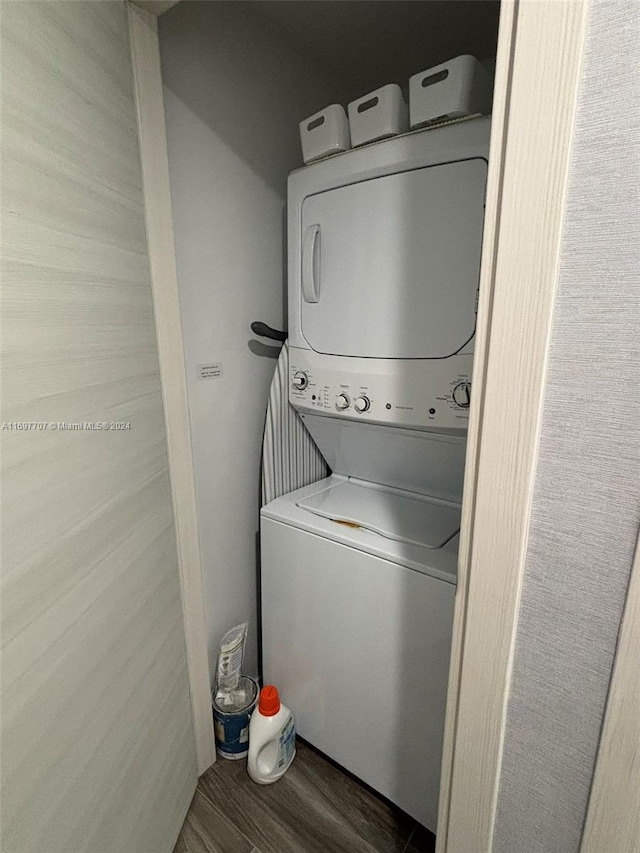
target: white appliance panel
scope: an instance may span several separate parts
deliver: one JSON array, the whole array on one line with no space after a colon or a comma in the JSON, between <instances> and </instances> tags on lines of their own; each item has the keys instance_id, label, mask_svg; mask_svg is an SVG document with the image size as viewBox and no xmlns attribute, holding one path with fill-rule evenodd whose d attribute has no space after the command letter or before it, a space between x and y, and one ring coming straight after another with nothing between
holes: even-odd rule
<instances>
[{"instance_id":1,"label":"white appliance panel","mask_svg":"<svg viewBox=\"0 0 640 853\"><path fill-rule=\"evenodd\" d=\"M303 201L301 229L302 334L312 349L319 353L368 358L409 359L445 358L459 351L474 334L483 224L487 162L478 158L427 167L362 181L309 196Z\"/></svg>"},{"instance_id":2,"label":"white appliance panel","mask_svg":"<svg viewBox=\"0 0 640 853\"><path fill-rule=\"evenodd\" d=\"M300 501L298 506L312 513L339 523L344 523L369 530L390 539L432 549L439 549L459 532L461 509L460 505L432 499L421 495L413 494L363 481L349 479L330 489L326 489Z\"/></svg>"},{"instance_id":3,"label":"white appliance panel","mask_svg":"<svg viewBox=\"0 0 640 853\"><path fill-rule=\"evenodd\" d=\"M262 517L262 603L264 676L280 688L283 699L292 709L300 735L432 830L436 829L439 782L455 589L451 584L273 520Z\"/></svg>"},{"instance_id":4,"label":"white appliance panel","mask_svg":"<svg viewBox=\"0 0 640 853\"><path fill-rule=\"evenodd\" d=\"M335 473L327 478L278 498L262 508L260 517L272 519L322 538L327 539L375 556L394 564L414 570L455 585L457 578L457 557L459 542L459 533L440 548L431 549L395 538L389 538L373 532L365 527L353 527L338 523L321 515L314 514L301 506L308 499L333 489L348 480L352 483L362 483Z\"/></svg>"},{"instance_id":5,"label":"white appliance panel","mask_svg":"<svg viewBox=\"0 0 640 853\"><path fill-rule=\"evenodd\" d=\"M337 418L303 415L302 419L332 471L339 474L449 501L461 502L467 437L440 434L343 421Z\"/></svg>"},{"instance_id":6,"label":"white appliance panel","mask_svg":"<svg viewBox=\"0 0 640 853\"><path fill-rule=\"evenodd\" d=\"M459 355L446 359L421 360L361 359L321 355L304 349L290 348L290 403L301 412L324 414L364 423L368 422L428 430L466 432L468 427L473 355ZM365 410L358 409L359 401L365 399Z\"/></svg>"}]
</instances>

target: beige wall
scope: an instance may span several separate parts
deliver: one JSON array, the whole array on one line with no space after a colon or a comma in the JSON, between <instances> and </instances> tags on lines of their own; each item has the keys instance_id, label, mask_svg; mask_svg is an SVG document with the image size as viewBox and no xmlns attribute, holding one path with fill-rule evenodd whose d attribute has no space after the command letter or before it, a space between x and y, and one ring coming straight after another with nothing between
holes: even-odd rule
<instances>
[{"instance_id":1,"label":"beige wall","mask_svg":"<svg viewBox=\"0 0 640 853\"><path fill-rule=\"evenodd\" d=\"M2 850L6 853L110 853L171 851L196 783L195 758L181 604L147 256L129 52L124 3L59 1L2 4L3 420L7 422L122 422L131 426L120 431L31 430L3 429L2 704Z\"/></svg>"},{"instance_id":2,"label":"beige wall","mask_svg":"<svg viewBox=\"0 0 640 853\"><path fill-rule=\"evenodd\" d=\"M574 132L535 483L502 756L501 775L492 853L576 853L580 848L620 628L640 524L640 352L638 348L640 241L639 167L640 85L637 51L640 35L640 5L634 0L591 0ZM623 849L613 837L602 853Z\"/></svg>"}]
</instances>

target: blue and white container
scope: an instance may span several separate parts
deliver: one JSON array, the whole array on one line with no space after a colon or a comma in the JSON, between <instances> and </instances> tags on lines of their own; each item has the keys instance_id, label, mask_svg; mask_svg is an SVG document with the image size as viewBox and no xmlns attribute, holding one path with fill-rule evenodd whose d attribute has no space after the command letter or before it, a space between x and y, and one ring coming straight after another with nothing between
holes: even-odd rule
<instances>
[{"instance_id":1,"label":"blue and white container","mask_svg":"<svg viewBox=\"0 0 640 853\"><path fill-rule=\"evenodd\" d=\"M243 759L248 755L249 743L249 722L255 707L258 694L258 684L248 676L242 676L238 688L233 695L233 701L223 705L219 699L214 698L212 704L213 710L214 728L217 752L221 757L233 760Z\"/></svg>"}]
</instances>

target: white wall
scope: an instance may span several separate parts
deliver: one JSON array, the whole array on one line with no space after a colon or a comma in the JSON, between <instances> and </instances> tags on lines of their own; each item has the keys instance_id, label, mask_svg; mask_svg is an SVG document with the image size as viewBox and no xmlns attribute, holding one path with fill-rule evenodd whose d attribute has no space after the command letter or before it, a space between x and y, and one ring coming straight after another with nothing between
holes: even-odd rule
<instances>
[{"instance_id":1,"label":"white wall","mask_svg":"<svg viewBox=\"0 0 640 853\"><path fill-rule=\"evenodd\" d=\"M282 328L285 299L283 263L286 253L283 230L287 173L301 165L297 125L302 119L335 100L338 83L324 69L300 53L249 4L182 2L160 18L160 36L175 233L199 511L211 673L222 633L238 621L249 620L251 633L244 671L257 674L257 550L261 440L268 390L279 348L256 344L249 327L254 319ZM198 381L196 365L221 361L222 377Z\"/></svg>"}]
</instances>

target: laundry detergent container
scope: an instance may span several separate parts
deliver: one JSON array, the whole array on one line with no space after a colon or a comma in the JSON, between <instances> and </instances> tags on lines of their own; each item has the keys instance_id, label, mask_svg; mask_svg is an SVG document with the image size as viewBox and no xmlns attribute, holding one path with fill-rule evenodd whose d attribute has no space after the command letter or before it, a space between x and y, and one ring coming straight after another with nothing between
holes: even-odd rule
<instances>
[{"instance_id":1,"label":"laundry detergent container","mask_svg":"<svg viewBox=\"0 0 640 853\"><path fill-rule=\"evenodd\" d=\"M388 84L349 103L348 112L352 146L356 146L394 136L409 130L408 107L403 97L400 87L396 84Z\"/></svg>"},{"instance_id":2,"label":"laundry detergent container","mask_svg":"<svg viewBox=\"0 0 640 853\"><path fill-rule=\"evenodd\" d=\"M323 157L350 149L351 144L348 119L344 107L338 104L333 104L304 120L299 125L303 157L305 165Z\"/></svg>"},{"instance_id":3,"label":"laundry detergent container","mask_svg":"<svg viewBox=\"0 0 640 853\"><path fill-rule=\"evenodd\" d=\"M490 76L477 59L470 55L461 55L449 61L412 76L409 82L410 104L410 123L412 128L418 128L439 121L473 115L490 113L492 100L492 82Z\"/></svg>"}]
</instances>

